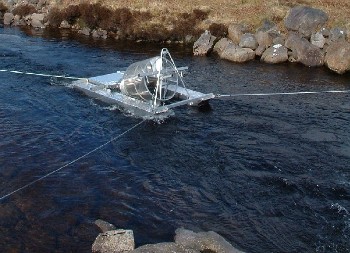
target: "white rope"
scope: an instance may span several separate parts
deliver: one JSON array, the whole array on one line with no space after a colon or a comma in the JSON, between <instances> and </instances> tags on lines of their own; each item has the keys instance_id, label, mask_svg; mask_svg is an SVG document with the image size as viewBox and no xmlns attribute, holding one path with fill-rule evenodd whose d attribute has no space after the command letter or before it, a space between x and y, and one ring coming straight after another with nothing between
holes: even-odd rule
<instances>
[{"instance_id":1,"label":"white rope","mask_svg":"<svg viewBox=\"0 0 350 253\"><path fill-rule=\"evenodd\" d=\"M50 77L63 78L67 79L80 80L87 80L87 78L73 77L58 75L54 75L38 73L27 72L11 70L1 69L0 72L8 72L18 74L33 75L37 76Z\"/></svg>"},{"instance_id":2,"label":"white rope","mask_svg":"<svg viewBox=\"0 0 350 253\"><path fill-rule=\"evenodd\" d=\"M218 98L223 97L229 97L248 96L266 96L285 95L294 95L309 94L313 94L332 93L349 93L350 91L350 90L329 90L325 91L311 91L293 92L288 92L270 93L254 93L230 94L216 94L217 99Z\"/></svg>"},{"instance_id":3,"label":"white rope","mask_svg":"<svg viewBox=\"0 0 350 253\"><path fill-rule=\"evenodd\" d=\"M105 143L94 149L79 157L72 161L49 173L31 182L26 184L23 186L7 194L2 196L0 199L0 201L4 200L5 198L9 197L15 193L16 193L38 182L55 173L84 158L102 148L108 144L119 138L123 136L147 120L145 119L135 125L124 132Z\"/></svg>"}]
</instances>

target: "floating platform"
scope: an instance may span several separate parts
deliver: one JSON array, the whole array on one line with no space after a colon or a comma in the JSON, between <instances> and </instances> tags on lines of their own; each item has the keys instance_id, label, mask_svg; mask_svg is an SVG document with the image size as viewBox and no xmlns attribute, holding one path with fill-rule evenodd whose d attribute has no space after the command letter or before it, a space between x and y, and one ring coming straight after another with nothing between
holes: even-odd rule
<instances>
[{"instance_id":1,"label":"floating platform","mask_svg":"<svg viewBox=\"0 0 350 253\"><path fill-rule=\"evenodd\" d=\"M106 103L119 106L123 109L137 116L146 117L153 117L161 115L165 116L173 114L172 108L184 105L199 106L215 97L212 93L206 94L186 88L182 79L183 73L188 67L178 68L177 69L167 49L162 49L160 56L149 59L130 65L126 71L118 71L114 73L79 80L72 83L73 87L94 98Z\"/></svg>"}]
</instances>

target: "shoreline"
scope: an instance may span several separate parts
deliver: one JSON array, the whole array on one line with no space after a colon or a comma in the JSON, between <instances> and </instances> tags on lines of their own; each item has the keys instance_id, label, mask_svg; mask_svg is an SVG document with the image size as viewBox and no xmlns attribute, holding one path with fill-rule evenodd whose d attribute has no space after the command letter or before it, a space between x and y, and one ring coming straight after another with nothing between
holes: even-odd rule
<instances>
[{"instance_id":1,"label":"shoreline","mask_svg":"<svg viewBox=\"0 0 350 253\"><path fill-rule=\"evenodd\" d=\"M204 8L187 8L188 11L176 12L171 12L167 9L157 17L158 9L153 12L144 8L110 8L107 0L102 4L85 2L74 5L68 5L63 1L62 6L53 5L43 0L19 3L10 5L7 1L0 0L0 24L7 26L15 26L30 27L40 30L52 27L69 30L83 35L89 38L105 39L109 38L118 41L128 41L158 43L163 45L176 44L181 44L189 48L193 46L193 55L206 56L214 52L221 58L233 62L240 63L257 59L263 62L274 64L285 62L293 62L300 63L308 67L316 67L325 66L332 71L341 74L348 73L350 69L350 27L350 23L342 27L331 27L330 20L334 19L322 10L300 5L287 9L278 14L279 18L259 20L259 26L255 20L251 23L233 22L219 23L214 22L210 19L216 15L208 6Z\"/></svg>"}]
</instances>

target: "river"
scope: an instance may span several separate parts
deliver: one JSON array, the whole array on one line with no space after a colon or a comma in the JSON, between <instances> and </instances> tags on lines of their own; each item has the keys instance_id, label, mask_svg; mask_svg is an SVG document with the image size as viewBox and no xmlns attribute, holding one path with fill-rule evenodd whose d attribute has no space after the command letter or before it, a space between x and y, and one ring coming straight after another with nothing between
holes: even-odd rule
<instances>
[{"instance_id":1,"label":"river","mask_svg":"<svg viewBox=\"0 0 350 253\"><path fill-rule=\"evenodd\" d=\"M172 241L175 229L181 227L197 231L216 231L236 247L247 252L350 252L350 93L331 94L316 94L218 98L211 100L211 110L201 111L187 106L174 109L176 115L160 123L147 121L112 143L71 165L0 202L0 252L90 252L92 244L99 231L94 224L95 219L104 219L120 228L133 229L137 246L149 243ZM60 79L0 72L0 194L4 195L74 160L122 133L141 121L110 106L94 100L69 87L69 81ZM157 55L161 49L160 45L92 40L65 32L22 31L14 28L0 28L0 69L82 77L101 75L124 69L133 62ZM244 64L235 64L212 57L193 57L188 48L179 45L169 47L177 66L189 66L189 74L184 78L189 87L199 91L227 94L338 90L350 90L350 75L336 75L323 68L308 68L295 64L268 65L255 61Z\"/></svg>"}]
</instances>

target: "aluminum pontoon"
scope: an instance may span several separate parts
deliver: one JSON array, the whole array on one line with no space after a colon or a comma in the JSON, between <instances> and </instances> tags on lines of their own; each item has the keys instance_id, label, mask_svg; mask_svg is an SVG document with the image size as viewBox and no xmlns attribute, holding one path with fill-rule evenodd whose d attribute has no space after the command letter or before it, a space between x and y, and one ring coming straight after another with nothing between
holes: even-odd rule
<instances>
[{"instance_id":1,"label":"aluminum pontoon","mask_svg":"<svg viewBox=\"0 0 350 253\"><path fill-rule=\"evenodd\" d=\"M177 68L168 50L164 48L158 56L131 64L125 71L118 71L113 73L89 78L85 80L73 81L72 86L77 89L92 97L107 103L121 106L124 109L142 117L151 117L159 115L169 115L173 111L170 109L183 105L200 105L208 102L209 99L214 98L214 94L210 93L206 94L186 88L183 78L184 71L186 71L187 67Z\"/></svg>"}]
</instances>

